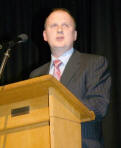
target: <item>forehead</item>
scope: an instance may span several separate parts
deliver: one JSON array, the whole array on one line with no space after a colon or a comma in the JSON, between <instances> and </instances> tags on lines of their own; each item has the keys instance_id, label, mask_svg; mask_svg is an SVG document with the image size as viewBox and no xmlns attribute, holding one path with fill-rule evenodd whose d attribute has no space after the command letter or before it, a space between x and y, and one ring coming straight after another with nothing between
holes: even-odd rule
<instances>
[{"instance_id":1,"label":"forehead","mask_svg":"<svg viewBox=\"0 0 121 148\"><path fill-rule=\"evenodd\" d=\"M60 10L58 10L53 12L47 17L46 22L46 24L56 22L64 22L62 21L67 22L74 24L74 21L70 14L67 13L67 12Z\"/></svg>"}]
</instances>

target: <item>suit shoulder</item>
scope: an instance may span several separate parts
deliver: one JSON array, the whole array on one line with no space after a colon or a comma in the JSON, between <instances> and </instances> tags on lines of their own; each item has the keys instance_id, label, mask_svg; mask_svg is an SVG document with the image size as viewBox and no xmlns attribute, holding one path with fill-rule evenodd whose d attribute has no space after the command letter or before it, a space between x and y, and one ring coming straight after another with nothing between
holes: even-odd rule
<instances>
[{"instance_id":1,"label":"suit shoulder","mask_svg":"<svg viewBox=\"0 0 121 148\"><path fill-rule=\"evenodd\" d=\"M30 74L30 78L32 78L40 76L47 74L49 66L49 62L33 70Z\"/></svg>"},{"instance_id":2,"label":"suit shoulder","mask_svg":"<svg viewBox=\"0 0 121 148\"><path fill-rule=\"evenodd\" d=\"M108 62L106 58L106 57L100 55L92 54L84 53L80 53L78 50L77 52L76 50L75 55L73 59L73 61L76 60L79 64L80 62L81 67L85 67L83 68L89 67L87 68L91 67L92 68L96 66L98 67L99 66L104 66L105 64L106 68L108 66Z\"/></svg>"},{"instance_id":3,"label":"suit shoulder","mask_svg":"<svg viewBox=\"0 0 121 148\"><path fill-rule=\"evenodd\" d=\"M93 59L91 58L95 59L102 58L106 58L104 56L100 55L98 55L90 53L81 53L81 52L76 50L76 52L75 53L80 56L82 57L83 56L85 58Z\"/></svg>"},{"instance_id":4,"label":"suit shoulder","mask_svg":"<svg viewBox=\"0 0 121 148\"><path fill-rule=\"evenodd\" d=\"M82 62L82 60L85 61L93 63L94 62L101 61L99 62L103 61L101 62L106 61L107 63L107 60L105 56L99 55L88 53L82 53L76 50L75 54L77 55L75 56L79 56L78 57Z\"/></svg>"}]
</instances>

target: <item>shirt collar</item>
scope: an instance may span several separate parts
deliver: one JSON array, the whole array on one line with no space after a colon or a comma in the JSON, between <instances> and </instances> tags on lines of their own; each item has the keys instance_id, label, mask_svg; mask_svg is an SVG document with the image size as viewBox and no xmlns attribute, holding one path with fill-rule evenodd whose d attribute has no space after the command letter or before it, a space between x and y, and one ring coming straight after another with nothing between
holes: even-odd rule
<instances>
[{"instance_id":1,"label":"shirt collar","mask_svg":"<svg viewBox=\"0 0 121 148\"><path fill-rule=\"evenodd\" d=\"M71 49L67 51L62 55L60 57L56 58L52 55L51 56L51 60L50 69L53 65L53 61L57 59L58 59L62 61L62 64L66 65L74 50L74 48L71 48Z\"/></svg>"}]
</instances>

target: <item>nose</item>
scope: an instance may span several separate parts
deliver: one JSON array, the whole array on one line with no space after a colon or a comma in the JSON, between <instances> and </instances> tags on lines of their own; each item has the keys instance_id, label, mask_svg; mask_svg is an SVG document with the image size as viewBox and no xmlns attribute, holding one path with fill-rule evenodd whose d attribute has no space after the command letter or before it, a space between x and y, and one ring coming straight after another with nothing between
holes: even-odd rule
<instances>
[{"instance_id":1,"label":"nose","mask_svg":"<svg viewBox=\"0 0 121 148\"><path fill-rule=\"evenodd\" d=\"M57 31L57 33L63 33L63 29L62 26L58 26Z\"/></svg>"}]
</instances>

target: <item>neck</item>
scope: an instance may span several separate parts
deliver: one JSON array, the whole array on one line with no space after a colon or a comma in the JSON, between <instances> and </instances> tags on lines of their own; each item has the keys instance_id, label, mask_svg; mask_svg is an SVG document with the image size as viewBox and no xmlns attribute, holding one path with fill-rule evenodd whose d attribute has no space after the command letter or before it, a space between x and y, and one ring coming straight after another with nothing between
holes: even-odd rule
<instances>
[{"instance_id":1,"label":"neck","mask_svg":"<svg viewBox=\"0 0 121 148\"><path fill-rule=\"evenodd\" d=\"M64 49L66 50L62 49L54 49L56 50L52 49L51 51L53 56L57 58L63 55L63 54L73 48L69 48L71 49Z\"/></svg>"}]
</instances>

